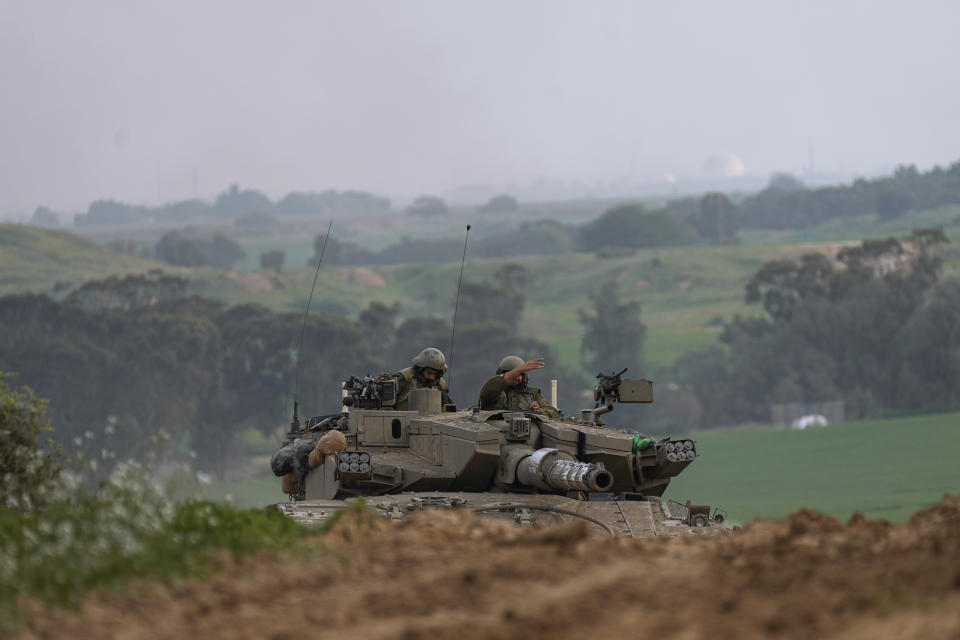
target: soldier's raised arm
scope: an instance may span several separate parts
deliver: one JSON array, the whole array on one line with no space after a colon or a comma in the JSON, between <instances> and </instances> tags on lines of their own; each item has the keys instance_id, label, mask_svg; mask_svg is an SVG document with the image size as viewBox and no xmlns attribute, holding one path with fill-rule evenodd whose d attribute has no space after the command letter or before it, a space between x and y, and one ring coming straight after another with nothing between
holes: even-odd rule
<instances>
[{"instance_id":1,"label":"soldier's raised arm","mask_svg":"<svg viewBox=\"0 0 960 640\"><path fill-rule=\"evenodd\" d=\"M543 368L545 365L543 356L535 359L517 364L510 370L503 374L504 378L508 385L512 386L516 385L521 378L522 374L532 370Z\"/></svg>"}]
</instances>

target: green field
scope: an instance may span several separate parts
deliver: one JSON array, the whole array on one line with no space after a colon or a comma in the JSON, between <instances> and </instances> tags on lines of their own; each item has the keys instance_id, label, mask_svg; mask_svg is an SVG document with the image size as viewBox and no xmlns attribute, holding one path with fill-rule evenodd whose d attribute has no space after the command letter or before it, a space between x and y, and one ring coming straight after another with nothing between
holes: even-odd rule
<instances>
[{"instance_id":1,"label":"green field","mask_svg":"<svg viewBox=\"0 0 960 640\"><path fill-rule=\"evenodd\" d=\"M848 241L858 241L863 239L907 235L915 228L927 228L942 227L955 243L960 237L960 206L949 205L930 210L911 211L904 215L893 219L880 221L874 214L864 214L848 218L839 218L828 221L810 229L781 231L751 230L741 231L739 235L744 243L803 242Z\"/></svg>"},{"instance_id":2,"label":"green field","mask_svg":"<svg viewBox=\"0 0 960 640\"><path fill-rule=\"evenodd\" d=\"M144 272L152 267L164 266L152 261L128 256L110 251L92 241L66 231L52 230L29 226L0 223L0 295L5 295L30 292L37 293L51 293L55 290L67 291L90 279L104 278L113 275Z\"/></svg>"},{"instance_id":3,"label":"green field","mask_svg":"<svg viewBox=\"0 0 960 640\"><path fill-rule=\"evenodd\" d=\"M857 422L799 431L763 428L741 428L701 433L696 437L699 458L670 485L666 497L724 508L733 522L743 522L756 517L779 518L803 506L846 519L858 510L871 518L905 521L917 510L939 500L945 492L960 493L960 413L890 420Z\"/></svg>"}]
</instances>

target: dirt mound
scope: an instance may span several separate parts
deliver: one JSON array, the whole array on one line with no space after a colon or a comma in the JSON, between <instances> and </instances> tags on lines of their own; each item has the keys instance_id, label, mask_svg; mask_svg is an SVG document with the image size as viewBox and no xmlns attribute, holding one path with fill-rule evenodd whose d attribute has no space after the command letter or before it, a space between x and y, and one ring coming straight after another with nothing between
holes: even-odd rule
<instances>
[{"instance_id":1,"label":"dirt mound","mask_svg":"<svg viewBox=\"0 0 960 640\"><path fill-rule=\"evenodd\" d=\"M266 554L236 562L213 579L172 585L145 583L130 587L125 594L97 594L86 599L78 615L48 610L34 616L23 638L86 637L123 638L272 638L319 637L492 639L505 637L702 638L960 638L960 496L946 496L939 504L918 513L904 526L854 516L847 524L809 510L797 511L782 521L755 521L736 534L709 538L655 538L639 540L591 535L582 524L550 529L517 529L504 522L481 519L466 511L430 511L390 524L357 514L344 516L324 539L307 544L295 559Z\"/></svg>"},{"instance_id":2,"label":"dirt mound","mask_svg":"<svg viewBox=\"0 0 960 640\"><path fill-rule=\"evenodd\" d=\"M232 281L247 291L255 293L269 292L277 288L277 283L275 278L267 274L259 273L245 273L229 272L225 274L226 278Z\"/></svg>"}]
</instances>

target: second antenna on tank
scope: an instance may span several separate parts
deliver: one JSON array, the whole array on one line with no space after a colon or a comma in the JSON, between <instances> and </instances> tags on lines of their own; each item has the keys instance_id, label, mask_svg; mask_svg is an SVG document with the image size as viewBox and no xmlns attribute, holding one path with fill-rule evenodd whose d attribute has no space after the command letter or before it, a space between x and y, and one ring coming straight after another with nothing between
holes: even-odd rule
<instances>
[{"instance_id":1,"label":"second antenna on tank","mask_svg":"<svg viewBox=\"0 0 960 640\"><path fill-rule=\"evenodd\" d=\"M316 286L320 268L322 264L328 240L329 240L332 227L332 218L328 225L328 229L325 236L312 285L305 310L297 351L293 416L290 427L291 432L299 431L300 427L300 423L298 413L298 402L300 367L300 359L306 324L314 291Z\"/></svg>"},{"instance_id":2,"label":"second antenna on tank","mask_svg":"<svg viewBox=\"0 0 960 640\"><path fill-rule=\"evenodd\" d=\"M466 229L465 239L457 290L456 294L452 328L449 362L448 368L449 374L449 385L453 388L453 368L452 370L454 351L455 337L457 314L459 299L462 283L462 279L469 235L471 229L471 225L467 224Z\"/></svg>"}]
</instances>

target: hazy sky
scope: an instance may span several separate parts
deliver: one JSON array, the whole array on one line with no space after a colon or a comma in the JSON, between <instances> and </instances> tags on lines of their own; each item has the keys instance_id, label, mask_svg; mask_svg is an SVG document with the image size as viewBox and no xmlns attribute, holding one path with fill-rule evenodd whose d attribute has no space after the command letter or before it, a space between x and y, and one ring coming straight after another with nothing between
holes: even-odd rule
<instances>
[{"instance_id":1,"label":"hazy sky","mask_svg":"<svg viewBox=\"0 0 960 640\"><path fill-rule=\"evenodd\" d=\"M681 181L702 178L710 156L735 153L749 175L805 171L812 139L816 170L840 174L870 173L907 162L927 167L960 159L960 59L955 42L960 2L800 1L502 1L383 2L85 1L0 0L0 214L28 214L39 204L74 212L100 196L147 204L216 193L232 182L262 189L274 198L294 189L364 188L395 196L442 191L466 184L528 183L539 178L576 182L657 181L669 173Z\"/></svg>"}]
</instances>

